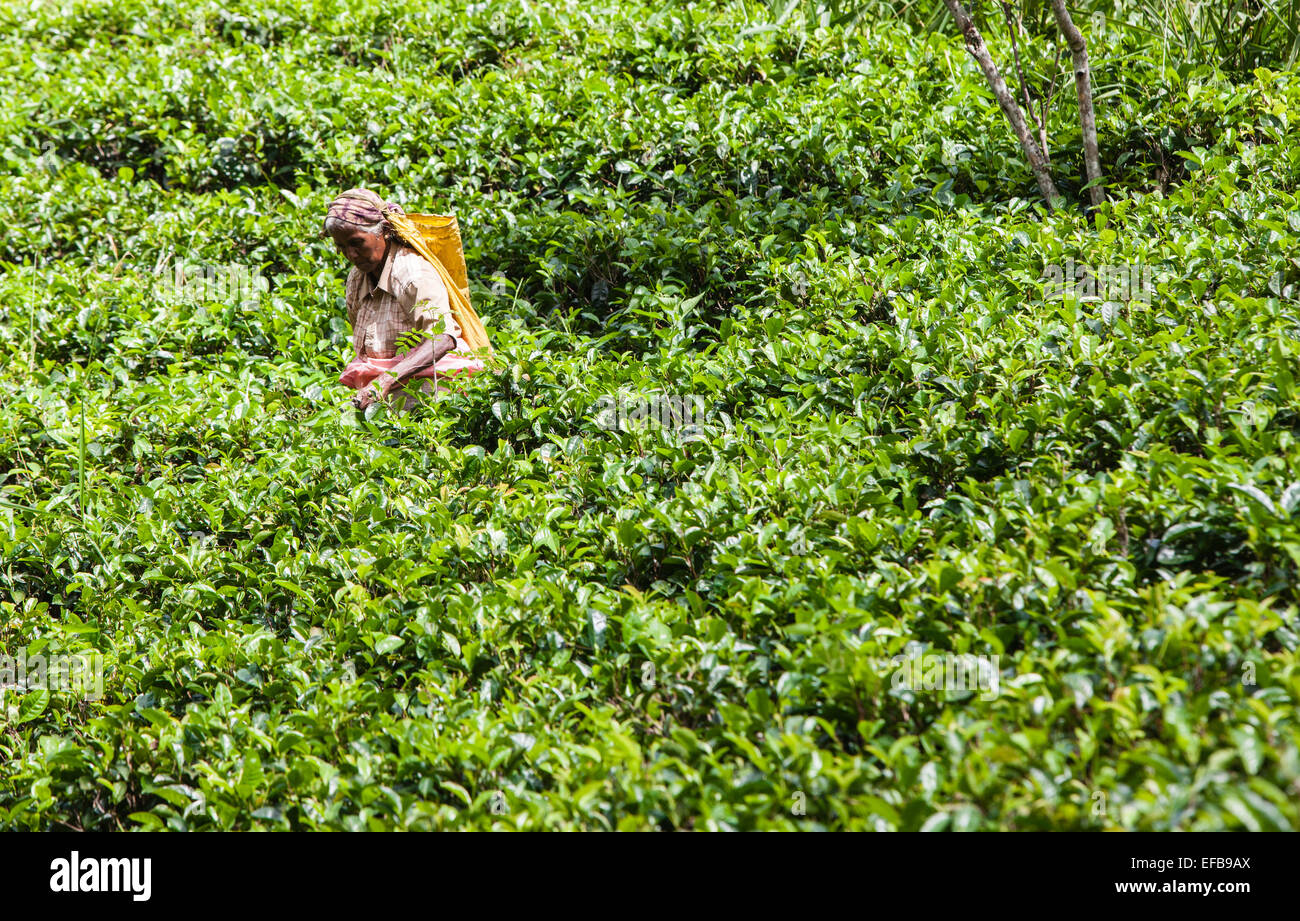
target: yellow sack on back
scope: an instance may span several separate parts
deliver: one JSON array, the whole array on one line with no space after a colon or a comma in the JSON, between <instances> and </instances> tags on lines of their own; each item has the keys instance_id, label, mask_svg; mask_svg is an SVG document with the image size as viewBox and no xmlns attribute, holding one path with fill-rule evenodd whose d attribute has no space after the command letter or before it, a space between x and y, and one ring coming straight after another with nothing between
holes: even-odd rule
<instances>
[{"instance_id":1,"label":"yellow sack on back","mask_svg":"<svg viewBox=\"0 0 1300 921\"><path fill-rule=\"evenodd\" d=\"M472 351L485 350L480 357L492 356L493 350L481 320L471 305L466 265L458 223L454 215L401 214L392 210L384 215L400 238L434 266L442 279L448 293L450 310L461 330L462 337Z\"/></svg>"}]
</instances>

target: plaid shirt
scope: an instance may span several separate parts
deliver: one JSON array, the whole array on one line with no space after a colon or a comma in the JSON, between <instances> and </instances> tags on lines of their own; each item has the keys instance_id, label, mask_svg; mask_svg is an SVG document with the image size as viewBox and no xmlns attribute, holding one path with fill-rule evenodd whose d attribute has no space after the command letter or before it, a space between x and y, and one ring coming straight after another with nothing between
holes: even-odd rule
<instances>
[{"instance_id":1,"label":"plaid shirt","mask_svg":"<svg viewBox=\"0 0 1300 921\"><path fill-rule=\"evenodd\" d=\"M404 334L417 329L435 336L444 332L456 338L455 352L466 347L460 328L451 314L447 291L436 269L413 250L394 244L384 262L377 283L372 285L369 276L354 267L347 277L345 300L348 318L353 330L353 344L358 358L390 358L398 355L398 341Z\"/></svg>"}]
</instances>

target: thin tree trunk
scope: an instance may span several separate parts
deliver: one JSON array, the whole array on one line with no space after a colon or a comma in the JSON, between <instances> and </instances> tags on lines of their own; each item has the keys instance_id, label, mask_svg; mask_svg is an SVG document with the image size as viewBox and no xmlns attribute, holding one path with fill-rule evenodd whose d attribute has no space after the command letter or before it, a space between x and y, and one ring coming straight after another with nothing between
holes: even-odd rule
<instances>
[{"instance_id":1,"label":"thin tree trunk","mask_svg":"<svg viewBox=\"0 0 1300 921\"><path fill-rule=\"evenodd\" d=\"M1090 71L1085 40L1079 29L1074 25L1063 0L1052 0L1052 9L1058 25L1064 36L1072 54L1084 149L1085 166L1093 207L1099 206L1106 198L1102 183L1091 84Z\"/></svg>"},{"instance_id":2,"label":"thin tree trunk","mask_svg":"<svg viewBox=\"0 0 1300 921\"><path fill-rule=\"evenodd\" d=\"M1029 162L1030 167L1049 208L1056 209L1061 197L1051 177L1047 161L1031 134L1020 108L1011 94L990 55L980 33L959 0L944 0L965 40L966 47L979 65L1014 131Z\"/></svg>"}]
</instances>

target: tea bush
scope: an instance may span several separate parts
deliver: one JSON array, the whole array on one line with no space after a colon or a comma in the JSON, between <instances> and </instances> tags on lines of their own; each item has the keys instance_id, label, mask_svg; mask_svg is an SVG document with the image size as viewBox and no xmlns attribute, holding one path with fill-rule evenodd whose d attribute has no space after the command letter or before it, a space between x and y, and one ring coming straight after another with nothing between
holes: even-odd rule
<instances>
[{"instance_id":1,"label":"tea bush","mask_svg":"<svg viewBox=\"0 0 1300 921\"><path fill-rule=\"evenodd\" d=\"M238 15L210 2L67 1L5 7L3 42L3 413L0 417L0 634L8 654L103 653L103 696L9 688L0 711L0 826L43 829L1293 829L1300 826L1296 575L1299 564L1300 150L1300 80L1292 70L1232 74L1170 59L1157 39L1114 16L1093 39L1100 140L1111 200L1094 215L1045 211L996 104L956 38L868 10L851 24L744 0L671 4L480 3L411 9L355 0L257 0ZM502 362L456 395L405 416L357 417L336 378L351 348L341 300L345 265L318 230L332 196L361 184L417 210L459 214L475 293ZM994 666L996 689L900 687L906 662L969 655ZM1065 92L1048 112L1058 184L1077 203L1083 182L1077 119ZM699 428L611 423L602 406L685 395L703 409ZM265 278L252 298L196 287L216 266ZM1029 69L1051 65L1051 49L1025 49Z\"/></svg>"}]
</instances>

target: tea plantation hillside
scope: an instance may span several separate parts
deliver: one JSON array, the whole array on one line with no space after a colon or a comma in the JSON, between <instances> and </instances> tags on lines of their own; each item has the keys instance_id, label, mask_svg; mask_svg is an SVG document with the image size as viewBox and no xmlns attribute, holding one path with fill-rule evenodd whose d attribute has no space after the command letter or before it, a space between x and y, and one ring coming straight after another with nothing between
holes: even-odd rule
<instances>
[{"instance_id":1,"label":"tea plantation hillside","mask_svg":"<svg viewBox=\"0 0 1300 921\"><path fill-rule=\"evenodd\" d=\"M948 21L936 29L865 0L857 16L759 2L390 4L366 0L253 0L236 13L199 0L7 3L0 10L0 827L18 829L1208 829L1300 828L1300 75L1285 59L1243 66L1187 53L1146 26L1136 3L1077 3L1092 53L1107 204L1085 216L1079 121L1066 56L1056 67L1056 28L1027 17L1023 68L1035 91L1067 68L1047 116L1053 171L1066 206L1045 207L1000 108ZM348 267L321 230L326 204L344 188L371 187L411 211L458 214L475 303L502 361L439 403L392 415L357 416L336 377L352 354L342 284ZM44 689L17 679L34 658L102 654L102 691ZM997 7L979 4L995 58L1012 59Z\"/></svg>"}]
</instances>

